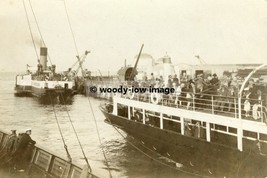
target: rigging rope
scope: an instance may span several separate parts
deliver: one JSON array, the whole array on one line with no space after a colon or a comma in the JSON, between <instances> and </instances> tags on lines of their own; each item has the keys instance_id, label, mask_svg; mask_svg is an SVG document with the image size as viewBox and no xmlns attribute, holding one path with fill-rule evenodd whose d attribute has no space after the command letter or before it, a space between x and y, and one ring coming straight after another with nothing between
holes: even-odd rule
<instances>
[{"instance_id":1,"label":"rigging rope","mask_svg":"<svg viewBox=\"0 0 267 178\"><path fill-rule=\"evenodd\" d=\"M102 141L101 140L99 131L98 126L94 113L92 106L90 101L89 96L87 98L90 106L90 110L91 109L95 124L97 132L98 138L100 145L104 158L106 162L109 173L110 178L112 178L112 174L111 173L109 164L105 153L102 145Z\"/></svg>"},{"instance_id":2,"label":"rigging rope","mask_svg":"<svg viewBox=\"0 0 267 178\"><path fill-rule=\"evenodd\" d=\"M74 34L72 26L70 22L70 20L67 9L66 5L65 0L63 0L64 6L64 7L66 14L69 26L71 32L75 47L77 55L79 58L79 53L77 45Z\"/></svg>"},{"instance_id":3,"label":"rigging rope","mask_svg":"<svg viewBox=\"0 0 267 178\"><path fill-rule=\"evenodd\" d=\"M41 38L41 40L44 46L46 47L46 45L41 32L39 26L36 16L31 3L31 0L28 0L30 5L31 10L36 24L39 34ZM48 54L48 58L51 65L52 65L52 63L49 53Z\"/></svg>"},{"instance_id":4,"label":"rigging rope","mask_svg":"<svg viewBox=\"0 0 267 178\"><path fill-rule=\"evenodd\" d=\"M61 92L60 95L63 101L63 103L65 107L67 114L73 130L77 139L78 142L84 158L86 162L90 172L92 172L92 170L88 160L85 154L84 150L82 146L79 138L75 128L71 119L69 112L68 112L65 100Z\"/></svg>"},{"instance_id":5,"label":"rigging rope","mask_svg":"<svg viewBox=\"0 0 267 178\"><path fill-rule=\"evenodd\" d=\"M66 14L69 26L72 36L74 43L75 48L77 55L78 61L79 59L79 64L81 68L83 70L81 64L80 57L76 41L73 30L70 20L68 13L66 4L65 0L63 0L64 6L64 7ZM102 151L108 168L110 178L111 176L112 178L112 176L109 165L107 159L107 158L103 149L101 140L99 132L97 123L95 117L93 109L91 103L89 99L89 96L88 99L89 103L92 113L94 119L97 132L99 141L101 148ZM82 71L82 75L83 75L83 71Z\"/></svg>"},{"instance_id":6,"label":"rigging rope","mask_svg":"<svg viewBox=\"0 0 267 178\"><path fill-rule=\"evenodd\" d=\"M26 16L28 25L29 28L32 41L35 51L38 62L39 65L40 63L39 56L37 50L34 39L31 27L28 14L27 11L26 4L25 6L25 1L23 0L23 4Z\"/></svg>"},{"instance_id":7,"label":"rigging rope","mask_svg":"<svg viewBox=\"0 0 267 178\"><path fill-rule=\"evenodd\" d=\"M107 158L105 154L104 149L103 149L101 140L99 131L98 126L94 113L91 102L90 101L90 97L88 96L87 98L89 103L90 109L91 109L95 124L98 136L99 141L103 155L107 165L110 177L112 177L112 176L108 162ZM102 75L100 71L99 71L101 75L102 78Z\"/></svg>"},{"instance_id":8,"label":"rigging rope","mask_svg":"<svg viewBox=\"0 0 267 178\"><path fill-rule=\"evenodd\" d=\"M61 138L63 142L66 153L70 163L71 161L72 163L72 159L70 155L66 144L64 139L60 125L56 114L54 105L53 101L49 92L48 93L49 97L52 104L52 106L53 110L57 125L58 128L61 136Z\"/></svg>"}]
</instances>

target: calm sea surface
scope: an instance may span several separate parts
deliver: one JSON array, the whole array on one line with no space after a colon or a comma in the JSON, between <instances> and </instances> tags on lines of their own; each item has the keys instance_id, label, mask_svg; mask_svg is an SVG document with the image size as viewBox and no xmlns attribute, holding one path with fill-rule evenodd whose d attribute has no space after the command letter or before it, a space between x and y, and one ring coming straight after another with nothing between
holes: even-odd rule
<instances>
[{"instance_id":1,"label":"calm sea surface","mask_svg":"<svg viewBox=\"0 0 267 178\"><path fill-rule=\"evenodd\" d=\"M126 140L111 126L104 122L104 117L98 107L103 101L92 98L90 99L97 122L102 143L102 148L97 136L97 132L94 120L87 97L79 95L73 97L73 103L69 105L55 105L56 114L71 156L74 162L81 166L85 165L82 153L70 123L66 110L68 110L85 152L93 171L93 173L100 177L109 177L108 171L102 151L104 150L111 169L111 173L113 177L189 177L189 175L185 174L154 161L133 147L129 142L134 143L138 148L138 143L125 133L121 131L127 138ZM25 129L32 128L32 138L37 141L37 145L65 158L66 155L63 144L56 122L55 116L53 110L52 105L47 105L41 104L37 98L33 97L15 97L14 93L15 73L0 73L0 129L8 132L12 129L17 129L17 132L24 132ZM165 164L170 164L170 160L162 159L159 155L150 153L151 156Z\"/></svg>"}]
</instances>

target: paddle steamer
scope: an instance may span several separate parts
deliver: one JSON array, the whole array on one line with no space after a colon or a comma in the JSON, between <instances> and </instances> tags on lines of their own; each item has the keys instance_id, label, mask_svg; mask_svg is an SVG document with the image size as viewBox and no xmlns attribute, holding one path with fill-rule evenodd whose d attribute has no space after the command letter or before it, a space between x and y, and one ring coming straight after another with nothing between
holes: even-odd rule
<instances>
[{"instance_id":1,"label":"paddle steamer","mask_svg":"<svg viewBox=\"0 0 267 178\"><path fill-rule=\"evenodd\" d=\"M47 66L47 48L41 46L40 51L40 60L37 66L37 71L33 72L29 70L24 74L16 76L16 82L15 87L16 95L32 95L38 97L42 99L50 100L52 99L59 98L60 100L65 99L73 95L74 91L73 87L74 89L75 84L73 79L67 75L56 73L56 67L55 65L49 66Z\"/></svg>"}]
</instances>

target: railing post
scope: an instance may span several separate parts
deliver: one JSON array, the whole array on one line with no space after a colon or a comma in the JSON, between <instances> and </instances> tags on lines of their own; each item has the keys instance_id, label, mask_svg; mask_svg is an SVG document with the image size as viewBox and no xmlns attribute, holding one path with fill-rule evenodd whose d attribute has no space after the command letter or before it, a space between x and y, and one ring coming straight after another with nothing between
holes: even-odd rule
<instances>
[{"instance_id":1,"label":"railing post","mask_svg":"<svg viewBox=\"0 0 267 178\"><path fill-rule=\"evenodd\" d=\"M116 98L115 96L113 99L113 115L118 115L118 111Z\"/></svg>"},{"instance_id":2,"label":"railing post","mask_svg":"<svg viewBox=\"0 0 267 178\"><path fill-rule=\"evenodd\" d=\"M143 124L145 124L145 109L143 109Z\"/></svg>"},{"instance_id":3,"label":"railing post","mask_svg":"<svg viewBox=\"0 0 267 178\"><path fill-rule=\"evenodd\" d=\"M243 151L243 145L242 141L243 143L242 137L243 137L242 122L241 107L242 109L241 104L242 92L240 92L239 95L238 101L238 105L239 119L240 123L237 129L237 146L240 151Z\"/></svg>"},{"instance_id":4,"label":"railing post","mask_svg":"<svg viewBox=\"0 0 267 178\"><path fill-rule=\"evenodd\" d=\"M262 103L262 99L261 101L261 105L260 103L261 107L261 113L260 111L261 122L263 122L263 112Z\"/></svg>"},{"instance_id":5,"label":"railing post","mask_svg":"<svg viewBox=\"0 0 267 178\"><path fill-rule=\"evenodd\" d=\"M243 151L243 142L242 144L243 140L242 141L243 134L243 130L240 128L238 128L237 131L237 142L238 146L237 144L239 150L242 151Z\"/></svg>"},{"instance_id":6,"label":"railing post","mask_svg":"<svg viewBox=\"0 0 267 178\"><path fill-rule=\"evenodd\" d=\"M180 117L180 119L181 123L180 121L181 127L181 134L184 135L184 118L182 117Z\"/></svg>"},{"instance_id":7,"label":"railing post","mask_svg":"<svg viewBox=\"0 0 267 178\"><path fill-rule=\"evenodd\" d=\"M212 114L214 114L214 96L212 94Z\"/></svg>"},{"instance_id":8,"label":"railing post","mask_svg":"<svg viewBox=\"0 0 267 178\"><path fill-rule=\"evenodd\" d=\"M237 111L236 98L234 98L234 106L235 114L235 118L237 118Z\"/></svg>"},{"instance_id":9,"label":"railing post","mask_svg":"<svg viewBox=\"0 0 267 178\"><path fill-rule=\"evenodd\" d=\"M206 139L209 143L211 141L210 136L210 123L206 122Z\"/></svg>"},{"instance_id":10,"label":"railing post","mask_svg":"<svg viewBox=\"0 0 267 178\"><path fill-rule=\"evenodd\" d=\"M131 117L131 108L132 107L128 106L128 118L130 121Z\"/></svg>"},{"instance_id":11,"label":"railing post","mask_svg":"<svg viewBox=\"0 0 267 178\"><path fill-rule=\"evenodd\" d=\"M241 104L241 94L240 97L238 99L238 113L240 121L242 119L241 110L242 110L241 107L242 109Z\"/></svg>"},{"instance_id":12,"label":"railing post","mask_svg":"<svg viewBox=\"0 0 267 178\"><path fill-rule=\"evenodd\" d=\"M195 95L193 93L193 111L195 111Z\"/></svg>"},{"instance_id":13,"label":"railing post","mask_svg":"<svg viewBox=\"0 0 267 178\"><path fill-rule=\"evenodd\" d=\"M163 129L163 115L161 111L160 116L160 129Z\"/></svg>"}]
</instances>

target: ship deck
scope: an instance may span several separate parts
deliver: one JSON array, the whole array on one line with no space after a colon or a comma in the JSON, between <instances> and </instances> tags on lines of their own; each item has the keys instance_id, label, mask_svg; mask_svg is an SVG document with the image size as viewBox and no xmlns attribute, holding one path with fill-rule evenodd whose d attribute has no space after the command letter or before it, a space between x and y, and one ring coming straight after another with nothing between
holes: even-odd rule
<instances>
[{"instance_id":1,"label":"ship deck","mask_svg":"<svg viewBox=\"0 0 267 178\"><path fill-rule=\"evenodd\" d=\"M129 121L132 116L136 115L136 111L141 113L142 122L145 123L145 118L147 114L154 115L158 118L159 125L160 129L164 129L164 121L169 121L180 124L181 129L181 134L184 135L186 124L195 124L199 122L201 128L203 128L206 132L205 136L207 142L211 142L211 131L216 131L216 132L235 137L237 143L236 147L241 151L249 148L243 145L248 141L258 141L264 145L267 145L267 135L266 118L263 118L265 114L260 114L261 117L256 120L251 117L245 117L238 112L238 108L236 104L228 110L221 110L215 109L214 105L207 107L199 107L199 103L195 103L191 101L193 103L190 107L182 105L171 105L171 102L165 101L168 100L163 98L156 103L149 100L149 98L145 101L139 96L130 97L128 96L119 96L121 97L114 96L113 101L114 106L113 113L114 115L118 115L117 108L121 105L128 107L128 117ZM211 103L216 102L212 100Z\"/></svg>"},{"instance_id":2,"label":"ship deck","mask_svg":"<svg viewBox=\"0 0 267 178\"><path fill-rule=\"evenodd\" d=\"M61 157L52 152L38 146L33 146L31 149L27 148L28 152L24 154L30 157L25 157L26 161L22 160L24 162L25 168L24 170L14 170L12 166L8 166L7 168L0 167L0 177L7 177L5 178L14 177L18 177L22 178L27 177L50 177L59 178L63 177L68 178L74 178L83 176L87 174L91 177L98 177L89 172L86 168L85 170ZM0 130L0 149L4 147L8 140L8 134Z\"/></svg>"}]
</instances>

